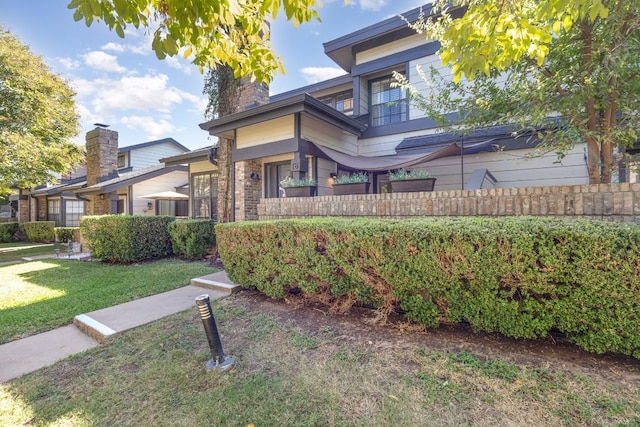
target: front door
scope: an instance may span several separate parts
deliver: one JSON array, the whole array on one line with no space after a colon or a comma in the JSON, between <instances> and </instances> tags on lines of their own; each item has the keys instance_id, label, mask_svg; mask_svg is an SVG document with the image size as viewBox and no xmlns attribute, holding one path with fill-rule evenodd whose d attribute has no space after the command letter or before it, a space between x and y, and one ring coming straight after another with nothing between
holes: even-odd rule
<instances>
[{"instance_id":1,"label":"front door","mask_svg":"<svg viewBox=\"0 0 640 427\"><path fill-rule=\"evenodd\" d=\"M280 181L286 177L291 175L291 164L290 160L285 162L265 164L265 198L277 198L282 197L283 191L280 185Z\"/></svg>"}]
</instances>

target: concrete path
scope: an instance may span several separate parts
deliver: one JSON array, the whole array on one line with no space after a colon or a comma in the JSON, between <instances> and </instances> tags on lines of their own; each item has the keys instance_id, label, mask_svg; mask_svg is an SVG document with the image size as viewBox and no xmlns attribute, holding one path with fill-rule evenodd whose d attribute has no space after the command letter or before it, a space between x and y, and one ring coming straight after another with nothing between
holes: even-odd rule
<instances>
[{"instance_id":1,"label":"concrete path","mask_svg":"<svg viewBox=\"0 0 640 427\"><path fill-rule=\"evenodd\" d=\"M98 346L119 333L190 308L196 309L195 298L202 294L208 294L212 300L222 298L239 289L237 285L230 282L225 272L221 271L216 273L192 280L192 285L115 306L76 316L72 325L67 326L12 342L0 346L0 384L54 363L69 356Z\"/></svg>"}]
</instances>

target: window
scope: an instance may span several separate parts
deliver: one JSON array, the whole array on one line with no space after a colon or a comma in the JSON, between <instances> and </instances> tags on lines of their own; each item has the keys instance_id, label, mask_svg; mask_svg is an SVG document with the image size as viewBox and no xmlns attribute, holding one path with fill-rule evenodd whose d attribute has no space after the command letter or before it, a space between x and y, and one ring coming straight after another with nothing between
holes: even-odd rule
<instances>
[{"instance_id":1,"label":"window","mask_svg":"<svg viewBox=\"0 0 640 427\"><path fill-rule=\"evenodd\" d=\"M370 104L371 126L380 126L403 122L407 120L408 104L405 91L399 87L392 87L392 83L396 81L392 76L388 76L381 79L375 80L370 82Z\"/></svg>"},{"instance_id":2,"label":"window","mask_svg":"<svg viewBox=\"0 0 640 427\"><path fill-rule=\"evenodd\" d=\"M117 158L117 168L120 169L127 167L126 162L126 155L124 154L119 154Z\"/></svg>"},{"instance_id":3,"label":"window","mask_svg":"<svg viewBox=\"0 0 640 427\"><path fill-rule=\"evenodd\" d=\"M321 98L318 99L325 104L335 109L344 113L349 113L353 112L353 92L351 91L341 93Z\"/></svg>"},{"instance_id":4,"label":"window","mask_svg":"<svg viewBox=\"0 0 640 427\"><path fill-rule=\"evenodd\" d=\"M188 200L180 200L176 201L170 200L158 200L158 215L164 215L182 217L180 216L187 217L188 215Z\"/></svg>"},{"instance_id":5,"label":"window","mask_svg":"<svg viewBox=\"0 0 640 427\"><path fill-rule=\"evenodd\" d=\"M217 217L216 205L217 201L217 173L208 173L202 174L192 175L193 201L193 218L207 218L216 219Z\"/></svg>"},{"instance_id":6,"label":"window","mask_svg":"<svg viewBox=\"0 0 640 427\"><path fill-rule=\"evenodd\" d=\"M85 211L85 202L78 200L65 200L65 227L78 227L80 222L80 218L84 215Z\"/></svg>"},{"instance_id":7,"label":"window","mask_svg":"<svg viewBox=\"0 0 640 427\"><path fill-rule=\"evenodd\" d=\"M60 210L60 199L53 200L47 200L47 221L54 221L56 227L61 226L60 221L61 220L60 215L61 211Z\"/></svg>"}]
</instances>

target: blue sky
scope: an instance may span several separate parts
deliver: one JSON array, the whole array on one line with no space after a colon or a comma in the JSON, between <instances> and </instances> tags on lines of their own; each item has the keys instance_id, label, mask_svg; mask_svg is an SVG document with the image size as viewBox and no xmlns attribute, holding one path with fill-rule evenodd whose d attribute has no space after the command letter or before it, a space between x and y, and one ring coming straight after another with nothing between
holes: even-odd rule
<instances>
[{"instance_id":1,"label":"blue sky","mask_svg":"<svg viewBox=\"0 0 640 427\"><path fill-rule=\"evenodd\" d=\"M112 129L119 132L119 145L125 146L171 136L191 150L214 143L197 125L204 121L206 98L202 95L203 77L196 67L181 58L170 58L160 61L151 50L151 40L141 31L127 31L125 38L121 39L100 22L88 28L81 22L75 22L65 0L3 0L0 15L0 25L9 30L29 46L32 52L41 55L52 71L66 78L77 93L76 102L81 118L82 129L75 142L84 145L84 135L97 122L110 124ZM272 44L275 51L283 60L287 75L277 75L270 86L271 95L344 74L323 52L323 43L409 10L427 2L419 0L351 0L347 6L343 0L325 0L319 11L322 21L303 24L297 28L280 17L272 25Z\"/></svg>"}]
</instances>

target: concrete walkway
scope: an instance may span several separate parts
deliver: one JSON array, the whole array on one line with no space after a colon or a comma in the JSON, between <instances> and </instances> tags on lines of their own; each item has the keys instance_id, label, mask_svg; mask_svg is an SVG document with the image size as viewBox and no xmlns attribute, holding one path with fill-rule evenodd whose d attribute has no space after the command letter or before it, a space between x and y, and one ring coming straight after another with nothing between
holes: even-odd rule
<instances>
[{"instance_id":1,"label":"concrete walkway","mask_svg":"<svg viewBox=\"0 0 640 427\"><path fill-rule=\"evenodd\" d=\"M0 345L0 383L14 379L72 355L98 346L119 333L190 308L196 309L195 298L202 294L208 294L212 300L222 298L239 289L237 285L230 282L225 272L221 271L216 273L192 280L189 286L111 307L76 316L73 324L19 340Z\"/></svg>"}]
</instances>

